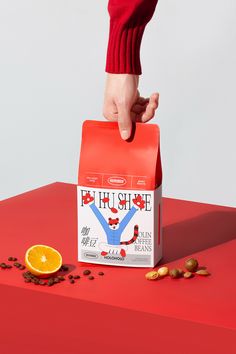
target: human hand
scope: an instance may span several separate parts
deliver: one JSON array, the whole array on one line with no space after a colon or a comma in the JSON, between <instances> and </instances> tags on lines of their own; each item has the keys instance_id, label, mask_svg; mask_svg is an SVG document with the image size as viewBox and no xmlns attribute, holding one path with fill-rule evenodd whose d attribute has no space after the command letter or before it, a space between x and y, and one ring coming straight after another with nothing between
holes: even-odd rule
<instances>
[{"instance_id":1,"label":"human hand","mask_svg":"<svg viewBox=\"0 0 236 354\"><path fill-rule=\"evenodd\" d=\"M138 90L139 76L130 74L112 74L108 73L106 81L103 110L103 114L106 119L110 121L118 121L119 128L122 139L127 140L131 136L132 126L132 122L141 122L145 123L154 117L156 109L158 108L159 98L159 93L154 93L148 98L141 97Z\"/></svg>"}]
</instances>

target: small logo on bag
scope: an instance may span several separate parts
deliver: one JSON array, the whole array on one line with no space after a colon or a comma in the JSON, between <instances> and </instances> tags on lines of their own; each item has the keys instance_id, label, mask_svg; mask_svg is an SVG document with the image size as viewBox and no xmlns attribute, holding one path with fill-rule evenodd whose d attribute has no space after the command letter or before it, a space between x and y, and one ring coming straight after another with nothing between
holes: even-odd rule
<instances>
[{"instance_id":1,"label":"small logo on bag","mask_svg":"<svg viewBox=\"0 0 236 354\"><path fill-rule=\"evenodd\" d=\"M95 259L99 257L98 256L96 253L89 252L85 252L84 255L85 258L91 258Z\"/></svg>"},{"instance_id":2,"label":"small logo on bag","mask_svg":"<svg viewBox=\"0 0 236 354\"><path fill-rule=\"evenodd\" d=\"M107 180L107 182L111 185L115 186L120 185L118 186L123 186L127 183L126 179L122 177L115 176L113 177L109 177Z\"/></svg>"}]
</instances>

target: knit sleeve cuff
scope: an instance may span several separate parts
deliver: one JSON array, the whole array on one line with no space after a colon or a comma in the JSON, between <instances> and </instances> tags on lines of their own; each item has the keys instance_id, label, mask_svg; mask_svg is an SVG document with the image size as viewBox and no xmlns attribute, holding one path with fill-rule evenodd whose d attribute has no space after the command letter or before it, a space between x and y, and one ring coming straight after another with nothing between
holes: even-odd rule
<instances>
[{"instance_id":1,"label":"knit sleeve cuff","mask_svg":"<svg viewBox=\"0 0 236 354\"><path fill-rule=\"evenodd\" d=\"M121 74L123 73L139 75L142 73L140 59L140 48L143 34L145 28L145 24L127 27L123 25L121 26L117 25L111 21L110 26L110 32L108 46L107 50L106 67L106 72L110 73Z\"/></svg>"}]
</instances>

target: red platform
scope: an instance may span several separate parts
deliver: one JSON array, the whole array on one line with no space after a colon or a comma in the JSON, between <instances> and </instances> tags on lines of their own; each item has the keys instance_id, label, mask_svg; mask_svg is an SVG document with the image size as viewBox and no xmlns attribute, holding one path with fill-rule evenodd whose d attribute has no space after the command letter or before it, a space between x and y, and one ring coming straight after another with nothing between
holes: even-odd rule
<instances>
[{"instance_id":1,"label":"red platform","mask_svg":"<svg viewBox=\"0 0 236 354\"><path fill-rule=\"evenodd\" d=\"M209 277L199 277L175 280L168 278L154 282L145 280L146 269L123 268L107 266L79 264L77 258L76 186L67 184L56 183L4 201L0 203L0 233L1 237L0 262L5 262L10 255L16 256L22 261L26 249L33 244L49 244L62 252L64 263L71 264L70 271L79 275L83 269L90 268L95 275L95 280L91 281L83 277L74 285L66 282L50 287L42 287L24 283L19 269L0 270L1 318L0 346L2 353L45 353L49 354L100 353L140 353L177 354L194 353L209 354L236 353L236 240L236 209L231 208L165 198L163 202L164 232L164 258L161 263L173 267L182 267L186 257L193 256L213 274ZM104 278L96 275L101 270L105 273Z\"/></svg>"}]
</instances>

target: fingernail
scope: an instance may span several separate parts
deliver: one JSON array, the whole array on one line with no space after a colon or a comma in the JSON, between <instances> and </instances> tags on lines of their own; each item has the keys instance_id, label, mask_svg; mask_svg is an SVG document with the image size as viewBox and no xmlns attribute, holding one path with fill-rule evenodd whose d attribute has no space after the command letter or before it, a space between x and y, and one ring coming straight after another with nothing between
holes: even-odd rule
<instances>
[{"instance_id":1,"label":"fingernail","mask_svg":"<svg viewBox=\"0 0 236 354\"><path fill-rule=\"evenodd\" d=\"M127 140L129 137L130 136L128 130L122 130L121 132L121 136L123 140Z\"/></svg>"}]
</instances>

